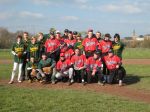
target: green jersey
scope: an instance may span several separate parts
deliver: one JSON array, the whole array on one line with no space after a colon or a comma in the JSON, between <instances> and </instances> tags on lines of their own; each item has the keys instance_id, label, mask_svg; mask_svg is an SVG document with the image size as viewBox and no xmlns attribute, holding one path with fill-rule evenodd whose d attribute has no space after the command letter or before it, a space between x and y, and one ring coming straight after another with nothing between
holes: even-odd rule
<instances>
[{"instance_id":1,"label":"green jersey","mask_svg":"<svg viewBox=\"0 0 150 112\"><path fill-rule=\"evenodd\" d=\"M117 42L113 42L113 48L114 54L120 57L121 59L122 57L122 53L124 49L125 45L121 42L115 43Z\"/></svg>"},{"instance_id":2,"label":"green jersey","mask_svg":"<svg viewBox=\"0 0 150 112\"><path fill-rule=\"evenodd\" d=\"M79 48L80 50L84 50L83 49L82 41L80 42L76 42L74 46L74 48Z\"/></svg>"},{"instance_id":3,"label":"green jersey","mask_svg":"<svg viewBox=\"0 0 150 112\"><path fill-rule=\"evenodd\" d=\"M33 63L29 61L27 64L27 68L37 69L38 67L38 63L37 62L33 62Z\"/></svg>"},{"instance_id":4,"label":"green jersey","mask_svg":"<svg viewBox=\"0 0 150 112\"><path fill-rule=\"evenodd\" d=\"M24 43L20 42L22 43L17 44L19 43L14 43L12 49L12 51L14 55L14 61L18 63L23 63L23 59L24 59L23 55L25 54L25 47ZM18 54L21 53L22 55L23 56L19 57L16 55Z\"/></svg>"},{"instance_id":5,"label":"green jersey","mask_svg":"<svg viewBox=\"0 0 150 112\"><path fill-rule=\"evenodd\" d=\"M56 64L56 63L53 59L49 58L45 59L47 60L43 60L41 59L38 65L38 68L41 69L45 67L49 67L54 68Z\"/></svg>"},{"instance_id":6,"label":"green jersey","mask_svg":"<svg viewBox=\"0 0 150 112\"><path fill-rule=\"evenodd\" d=\"M34 44L30 43L27 48L27 56L29 60L31 57L34 57L36 61L39 61L40 55L40 45L37 43Z\"/></svg>"}]
</instances>

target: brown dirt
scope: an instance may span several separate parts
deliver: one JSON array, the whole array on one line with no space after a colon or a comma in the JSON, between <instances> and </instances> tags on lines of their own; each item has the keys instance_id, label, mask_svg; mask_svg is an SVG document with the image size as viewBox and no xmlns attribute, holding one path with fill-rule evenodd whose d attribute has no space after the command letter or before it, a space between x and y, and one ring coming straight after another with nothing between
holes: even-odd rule
<instances>
[{"instance_id":1,"label":"brown dirt","mask_svg":"<svg viewBox=\"0 0 150 112\"><path fill-rule=\"evenodd\" d=\"M137 64L138 65L150 65L150 59L123 59L123 64L127 65L132 64L133 65ZM8 60L2 59L0 59L0 64L9 64L13 63L13 60L11 59L6 59Z\"/></svg>"},{"instance_id":2,"label":"brown dirt","mask_svg":"<svg viewBox=\"0 0 150 112\"><path fill-rule=\"evenodd\" d=\"M108 94L122 97L126 98L130 100L143 102L148 103L150 103L150 91L142 90L138 90L131 88L129 88L126 86L119 87L118 85L110 85L100 86L97 84L88 84L84 86L82 84L74 83L73 85L69 86L65 83L60 82L54 85L50 84L41 84L37 82L32 83L28 83L27 81L24 82L20 84L21 83L15 83L11 85L8 86L11 86L25 88L42 89L40 88L49 89L69 89L80 90L96 92L104 93ZM0 85L8 85L8 80L1 80L0 83Z\"/></svg>"},{"instance_id":3,"label":"brown dirt","mask_svg":"<svg viewBox=\"0 0 150 112\"><path fill-rule=\"evenodd\" d=\"M140 65L150 65L150 59L123 59L123 64L128 65L130 64L135 65L135 64Z\"/></svg>"}]
</instances>

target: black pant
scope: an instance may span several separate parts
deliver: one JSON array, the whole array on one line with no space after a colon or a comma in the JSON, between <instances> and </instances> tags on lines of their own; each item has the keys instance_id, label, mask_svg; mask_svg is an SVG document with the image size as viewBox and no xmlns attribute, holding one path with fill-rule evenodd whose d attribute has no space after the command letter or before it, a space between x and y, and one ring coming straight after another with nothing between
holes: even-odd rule
<instances>
[{"instance_id":1,"label":"black pant","mask_svg":"<svg viewBox=\"0 0 150 112\"><path fill-rule=\"evenodd\" d=\"M124 76L125 78L126 73L124 68L122 67L121 67L118 69L109 70L109 74L107 76L107 82L110 84L117 82L120 80L123 80Z\"/></svg>"},{"instance_id":2,"label":"black pant","mask_svg":"<svg viewBox=\"0 0 150 112\"><path fill-rule=\"evenodd\" d=\"M24 57L22 69L21 80L25 80L26 76L26 66L27 60L26 62L27 56L26 54ZM28 78L28 77L27 76L27 78Z\"/></svg>"},{"instance_id":3,"label":"black pant","mask_svg":"<svg viewBox=\"0 0 150 112\"><path fill-rule=\"evenodd\" d=\"M56 52L52 53L47 53L47 57L52 59L56 61L57 63L58 58L56 54Z\"/></svg>"},{"instance_id":4,"label":"black pant","mask_svg":"<svg viewBox=\"0 0 150 112\"><path fill-rule=\"evenodd\" d=\"M32 70L27 70L27 76L29 80L32 80L31 74Z\"/></svg>"},{"instance_id":5,"label":"black pant","mask_svg":"<svg viewBox=\"0 0 150 112\"><path fill-rule=\"evenodd\" d=\"M87 58L92 57L95 51L85 51L86 58L89 59Z\"/></svg>"},{"instance_id":6,"label":"black pant","mask_svg":"<svg viewBox=\"0 0 150 112\"><path fill-rule=\"evenodd\" d=\"M101 70L100 70L96 72L94 76L92 76L92 71L87 71L87 83L91 83L93 78L96 78L96 80L99 79L97 80L101 82L105 79L103 79L103 75Z\"/></svg>"},{"instance_id":7,"label":"black pant","mask_svg":"<svg viewBox=\"0 0 150 112\"><path fill-rule=\"evenodd\" d=\"M85 70L84 69L82 70L74 70L75 73L74 80L78 82L81 82L82 79L86 80L85 79Z\"/></svg>"}]
</instances>

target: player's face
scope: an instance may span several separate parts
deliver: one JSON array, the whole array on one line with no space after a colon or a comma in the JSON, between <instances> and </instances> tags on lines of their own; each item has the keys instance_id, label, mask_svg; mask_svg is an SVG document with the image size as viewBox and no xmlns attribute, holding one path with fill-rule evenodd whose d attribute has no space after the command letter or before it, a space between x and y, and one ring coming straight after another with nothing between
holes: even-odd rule
<instances>
[{"instance_id":1,"label":"player's face","mask_svg":"<svg viewBox=\"0 0 150 112\"><path fill-rule=\"evenodd\" d=\"M78 35L77 40L81 40L81 37L79 36Z\"/></svg>"},{"instance_id":2,"label":"player's face","mask_svg":"<svg viewBox=\"0 0 150 112\"><path fill-rule=\"evenodd\" d=\"M33 63L34 62L34 58L33 57L29 60Z\"/></svg>"},{"instance_id":3,"label":"player's face","mask_svg":"<svg viewBox=\"0 0 150 112\"><path fill-rule=\"evenodd\" d=\"M38 35L38 40L42 40L43 39L43 35L41 34Z\"/></svg>"},{"instance_id":4,"label":"player's face","mask_svg":"<svg viewBox=\"0 0 150 112\"><path fill-rule=\"evenodd\" d=\"M32 38L31 42L33 43L31 44L35 44L36 40L36 38Z\"/></svg>"},{"instance_id":5,"label":"player's face","mask_svg":"<svg viewBox=\"0 0 150 112\"><path fill-rule=\"evenodd\" d=\"M101 36L101 34L100 33L96 33L96 38L100 38Z\"/></svg>"},{"instance_id":6,"label":"player's face","mask_svg":"<svg viewBox=\"0 0 150 112\"><path fill-rule=\"evenodd\" d=\"M61 61L64 61L66 59L64 58L66 57L62 56L60 57Z\"/></svg>"},{"instance_id":7,"label":"player's face","mask_svg":"<svg viewBox=\"0 0 150 112\"><path fill-rule=\"evenodd\" d=\"M92 38L93 34L93 32L88 32L88 37L91 38Z\"/></svg>"},{"instance_id":8,"label":"player's face","mask_svg":"<svg viewBox=\"0 0 150 112\"><path fill-rule=\"evenodd\" d=\"M51 35L50 38L53 39L54 39L54 35Z\"/></svg>"},{"instance_id":9,"label":"player's face","mask_svg":"<svg viewBox=\"0 0 150 112\"><path fill-rule=\"evenodd\" d=\"M106 42L108 39L109 41L109 37L105 37Z\"/></svg>"},{"instance_id":10,"label":"player's face","mask_svg":"<svg viewBox=\"0 0 150 112\"><path fill-rule=\"evenodd\" d=\"M79 49L76 49L75 52L76 55L79 55L80 53Z\"/></svg>"},{"instance_id":11,"label":"player's face","mask_svg":"<svg viewBox=\"0 0 150 112\"><path fill-rule=\"evenodd\" d=\"M96 55L95 53L93 57L95 58L93 59L95 59L99 58L98 57L97 53Z\"/></svg>"},{"instance_id":12,"label":"player's face","mask_svg":"<svg viewBox=\"0 0 150 112\"><path fill-rule=\"evenodd\" d=\"M111 57L113 56L113 53L108 53L108 56Z\"/></svg>"},{"instance_id":13,"label":"player's face","mask_svg":"<svg viewBox=\"0 0 150 112\"><path fill-rule=\"evenodd\" d=\"M72 34L70 32L68 35L69 39L72 39Z\"/></svg>"},{"instance_id":14,"label":"player's face","mask_svg":"<svg viewBox=\"0 0 150 112\"><path fill-rule=\"evenodd\" d=\"M28 34L26 33L23 34L24 39L27 39L28 38Z\"/></svg>"},{"instance_id":15,"label":"player's face","mask_svg":"<svg viewBox=\"0 0 150 112\"><path fill-rule=\"evenodd\" d=\"M17 42L21 43L19 42L21 42L21 38L17 38Z\"/></svg>"},{"instance_id":16,"label":"player's face","mask_svg":"<svg viewBox=\"0 0 150 112\"><path fill-rule=\"evenodd\" d=\"M56 38L59 39L60 38L60 34L56 34Z\"/></svg>"},{"instance_id":17,"label":"player's face","mask_svg":"<svg viewBox=\"0 0 150 112\"><path fill-rule=\"evenodd\" d=\"M120 40L118 38L114 38L114 41L117 42Z\"/></svg>"},{"instance_id":18,"label":"player's face","mask_svg":"<svg viewBox=\"0 0 150 112\"><path fill-rule=\"evenodd\" d=\"M46 55L42 55L42 59L45 60L46 60L47 56Z\"/></svg>"}]
</instances>

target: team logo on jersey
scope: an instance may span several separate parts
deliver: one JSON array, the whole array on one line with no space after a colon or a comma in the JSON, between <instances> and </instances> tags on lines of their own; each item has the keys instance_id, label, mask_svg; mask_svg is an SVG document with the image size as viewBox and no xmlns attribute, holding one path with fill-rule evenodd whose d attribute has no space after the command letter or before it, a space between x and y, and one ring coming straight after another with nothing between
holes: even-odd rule
<instances>
[{"instance_id":1,"label":"team logo on jersey","mask_svg":"<svg viewBox=\"0 0 150 112\"><path fill-rule=\"evenodd\" d=\"M85 43L87 44L85 45L86 47L90 46L95 45L95 42L92 42L90 41Z\"/></svg>"},{"instance_id":2,"label":"team logo on jersey","mask_svg":"<svg viewBox=\"0 0 150 112\"><path fill-rule=\"evenodd\" d=\"M48 45L49 47L54 46L57 44L53 42L52 42L48 43Z\"/></svg>"},{"instance_id":3,"label":"team logo on jersey","mask_svg":"<svg viewBox=\"0 0 150 112\"><path fill-rule=\"evenodd\" d=\"M31 47L30 50L30 52L36 52L38 49L38 47Z\"/></svg>"},{"instance_id":4,"label":"team logo on jersey","mask_svg":"<svg viewBox=\"0 0 150 112\"><path fill-rule=\"evenodd\" d=\"M15 52L23 52L24 48L22 47L15 47Z\"/></svg>"},{"instance_id":5,"label":"team logo on jersey","mask_svg":"<svg viewBox=\"0 0 150 112\"><path fill-rule=\"evenodd\" d=\"M110 49L110 45L101 46L103 47L103 49L107 50L105 49Z\"/></svg>"},{"instance_id":6,"label":"team logo on jersey","mask_svg":"<svg viewBox=\"0 0 150 112\"><path fill-rule=\"evenodd\" d=\"M107 65L112 65L118 63L115 61L106 61Z\"/></svg>"}]
</instances>

